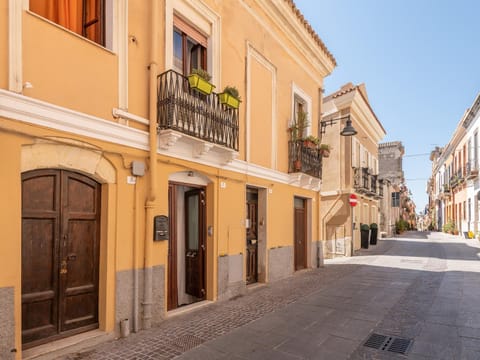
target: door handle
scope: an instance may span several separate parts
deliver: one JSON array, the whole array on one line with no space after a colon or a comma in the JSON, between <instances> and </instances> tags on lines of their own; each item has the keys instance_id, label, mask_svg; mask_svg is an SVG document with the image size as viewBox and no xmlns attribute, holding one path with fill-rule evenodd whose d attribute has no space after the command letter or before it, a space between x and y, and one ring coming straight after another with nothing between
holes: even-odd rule
<instances>
[{"instance_id":1,"label":"door handle","mask_svg":"<svg viewBox=\"0 0 480 360\"><path fill-rule=\"evenodd\" d=\"M66 260L62 260L61 265L60 272L61 276L62 274L66 274L67 272L67 262Z\"/></svg>"}]
</instances>

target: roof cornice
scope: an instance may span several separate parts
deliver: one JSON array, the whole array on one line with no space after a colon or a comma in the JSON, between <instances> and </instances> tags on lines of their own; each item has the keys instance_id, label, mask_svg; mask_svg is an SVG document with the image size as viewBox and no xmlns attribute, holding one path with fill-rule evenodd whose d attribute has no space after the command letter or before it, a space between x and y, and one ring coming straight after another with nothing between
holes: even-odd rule
<instances>
[{"instance_id":1,"label":"roof cornice","mask_svg":"<svg viewBox=\"0 0 480 360\"><path fill-rule=\"evenodd\" d=\"M465 129L469 129L468 128L478 113L480 109L480 93L476 98L471 108L468 110L467 114L464 119L462 125Z\"/></svg>"},{"instance_id":2,"label":"roof cornice","mask_svg":"<svg viewBox=\"0 0 480 360\"><path fill-rule=\"evenodd\" d=\"M283 35L292 42L316 70L322 73L322 77L328 76L332 72L336 65L336 60L328 50L325 45L291 0L271 0L267 1L261 0L254 0L256 3L273 22L283 31Z\"/></svg>"}]
</instances>

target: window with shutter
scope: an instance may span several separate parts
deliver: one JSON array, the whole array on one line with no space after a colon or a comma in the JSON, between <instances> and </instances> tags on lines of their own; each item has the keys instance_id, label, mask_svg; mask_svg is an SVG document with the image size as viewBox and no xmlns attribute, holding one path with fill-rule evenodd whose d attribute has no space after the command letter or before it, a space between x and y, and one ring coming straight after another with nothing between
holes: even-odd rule
<instances>
[{"instance_id":1,"label":"window with shutter","mask_svg":"<svg viewBox=\"0 0 480 360\"><path fill-rule=\"evenodd\" d=\"M174 18L173 45L173 69L185 75L189 75L193 69L200 69L207 70L207 50L208 38L181 18L175 15Z\"/></svg>"},{"instance_id":2,"label":"window with shutter","mask_svg":"<svg viewBox=\"0 0 480 360\"><path fill-rule=\"evenodd\" d=\"M34 0L30 0L29 9L33 12L63 27L105 47L105 0L60 0L56 1Z\"/></svg>"}]
</instances>

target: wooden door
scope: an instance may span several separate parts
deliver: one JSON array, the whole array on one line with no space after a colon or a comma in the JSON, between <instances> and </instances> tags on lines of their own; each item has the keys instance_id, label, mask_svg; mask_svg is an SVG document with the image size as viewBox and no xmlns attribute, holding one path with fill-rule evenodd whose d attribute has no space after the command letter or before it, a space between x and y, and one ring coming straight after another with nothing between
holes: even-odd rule
<instances>
[{"instance_id":1,"label":"wooden door","mask_svg":"<svg viewBox=\"0 0 480 360\"><path fill-rule=\"evenodd\" d=\"M205 298L204 279L204 275L205 235L205 191L202 189L195 189L185 192L185 265L186 287L186 293L201 299Z\"/></svg>"},{"instance_id":2,"label":"wooden door","mask_svg":"<svg viewBox=\"0 0 480 360\"><path fill-rule=\"evenodd\" d=\"M168 195L169 205L169 229L168 256L168 277L167 310L171 310L177 308L178 304L178 295L177 272L178 271L177 258L178 251L177 244L177 233L176 229L177 223L177 207L176 201L177 197L176 186L172 184L169 184L169 191Z\"/></svg>"},{"instance_id":3,"label":"wooden door","mask_svg":"<svg viewBox=\"0 0 480 360\"><path fill-rule=\"evenodd\" d=\"M79 174L61 170L36 170L22 175L22 342L28 347L99 327L98 326L98 279L100 212L100 185L93 180Z\"/></svg>"},{"instance_id":4,"label":"wooden door","mask_svg":"<svg viewBox=\"0 0 480 360\"><path fill-rule=\"evenodd\" d=\"M247 285L258 281L258 220L258 195L256 191L247 189L247 202L246 207L248 224L246 234L246 279Z\"/></svg>"},{"instance_id":5,"label":"wooden door","mask_svg":"<svg viewBox=\"0 0 480 360\"><path fill-rule=\"evenodd\" d=\"M298 270L306 268L306 221L305 200L300 198L295 198L294 217L294 258L295 270Z\"/></svg>"}]
</instances>

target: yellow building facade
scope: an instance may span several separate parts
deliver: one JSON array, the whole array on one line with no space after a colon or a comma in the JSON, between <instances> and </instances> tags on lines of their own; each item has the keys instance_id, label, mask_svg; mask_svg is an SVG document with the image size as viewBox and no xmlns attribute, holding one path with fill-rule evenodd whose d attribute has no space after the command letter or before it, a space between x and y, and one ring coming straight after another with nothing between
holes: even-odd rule
<instances>
[{"instance_id":1,"label":"yellow building facade","mask_svg":"<svg viewBox=\"0 0 480 360\"><path fill-rule=\"evenodd\" d=\"M379 212L380 200L383 196L383 186L378 179L378 143L387 134L370 105L365 84L355 85L347 83L337 91L325 97L323 104L323 114L321 131L322 135L321 142L330 146L330 156L323 160L322 186L321 193L322 201L320 211L323 244L325 257L348 256L361 247L360 225L380 224ZM339 136L347 124L349 120L357 132L356 136ZM357 202L354 207L350 206L349 199L353 193Z\"/></svg>"},{"instance_id":2,"label":"yellow building facade","mask_svg":"<svg viewBox=\"0 0 480 360\"><path fill-rule=\"evenodd\" d=\"M317 134L322 104L323 79L334 69L336 61L290 0L192 1L183 0L115 1L69 1L70 8L60 8L52 2L7 0L0 3L0 155L3 168L0 178L2 240L0 244L0 358L19 358L83 333L96 337L112 337L154 326L182 309L248 292L248 284L270 282L291 275L297 270L319 266L322 234L320 190L322 158L317 150L306 149L292 141L288 129L301 112L307 116L306 134ZM205 69L215 90L209 95L187 76L195 69ZM236 87L242 99L238 109L224 103L221 94L227 85ZM299 169L292 164L299 159L304 163Z\"/></svg>"}]
</instances>

